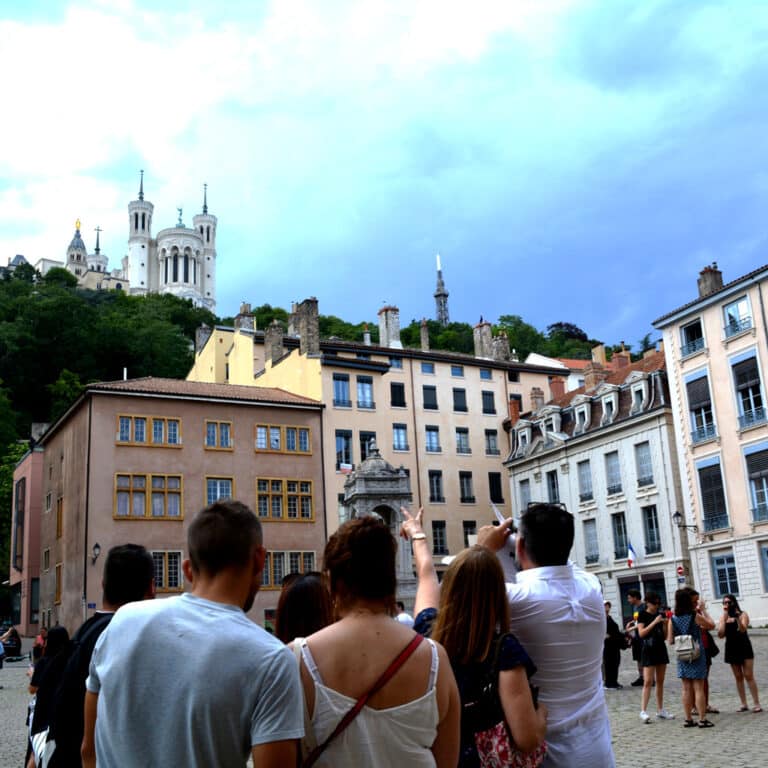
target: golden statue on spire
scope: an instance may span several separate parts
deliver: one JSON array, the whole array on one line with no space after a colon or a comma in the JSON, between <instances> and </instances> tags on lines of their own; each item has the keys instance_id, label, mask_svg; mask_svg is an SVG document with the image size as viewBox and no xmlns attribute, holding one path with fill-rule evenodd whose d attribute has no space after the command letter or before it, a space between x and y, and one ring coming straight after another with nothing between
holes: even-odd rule
<instances>
[{"instance_id":1,"label":"golden statue on spire","mask_svg":"<svg viewBox=\"0 0 768 768\"><path fill-rule=\"evenodd\" d=\"M78 218L75 223L76 225L76 229L79 231L81 228L81 222L79 218Z\"/></svg>"}]
</instances>

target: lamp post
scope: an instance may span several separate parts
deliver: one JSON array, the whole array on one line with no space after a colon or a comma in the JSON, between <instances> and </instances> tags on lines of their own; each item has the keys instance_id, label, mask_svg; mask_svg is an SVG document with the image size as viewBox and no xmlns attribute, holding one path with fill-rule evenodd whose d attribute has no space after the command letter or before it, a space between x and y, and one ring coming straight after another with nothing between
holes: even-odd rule
<instances>
[{"instance_id":1,"label":"lamp post","mask_svg":"<svg viewBox=\"0 0 768 768\"><path fill-rule=\"evenodd\" d=\"M685 562L690 563L690 553L688 547L688 539L683 537L682 530L691 530L698 534L698 526L694 524L690 525L685 524L683 515L679 511L675 511L672 515L672 521L678 529L678 533L680 541L681 553L681 560L683 561L678 569L678 584L685 584Z\"/></svg>"},{"instance_id":2,"label":"lamp post","mask_svg":"<svg viewBox=\"0 0 768 768\"><path fill-rule=\"evenodd\" d=\"M96 562L101 553L101 546L97 541L92 548L92 556L91 558L93 566Z\"/></svg>"}]
</instances>

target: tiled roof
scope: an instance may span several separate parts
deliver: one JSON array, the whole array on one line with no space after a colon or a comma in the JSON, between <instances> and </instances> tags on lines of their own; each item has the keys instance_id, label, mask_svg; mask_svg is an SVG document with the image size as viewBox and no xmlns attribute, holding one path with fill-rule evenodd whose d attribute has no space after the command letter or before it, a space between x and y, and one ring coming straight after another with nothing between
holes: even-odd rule
<instances>
[{"instance_id":1,"label":"tiled roof","mask_svg":"<svg viewBox=\"0 0 768 768\"><path fill-rule=\"evenodd\" d=\"M105 392L135 394L149 394L228 400L236 400L274 404L314 406L319 407L321 402L291 393L278 388L199 382L166 378L146 377L142 378L95 383L87 386L87 392Z\"/></svg>"},{"instance_id":2,"label":"tiled roof","mask_svg":"<svg viewBox=\"0 0 768 768\"><path fill-rule=\"evenodd\" d=\"M768 265L764 265L752 271L725 284L718 290L704 296L700 296L677 308L661 316L652 322L653 327L658 324L684 310L694 306L700 302L708 300L712 297L724 292L744 281L752 278L768 270Z\"/></svg>"}]
</instances>

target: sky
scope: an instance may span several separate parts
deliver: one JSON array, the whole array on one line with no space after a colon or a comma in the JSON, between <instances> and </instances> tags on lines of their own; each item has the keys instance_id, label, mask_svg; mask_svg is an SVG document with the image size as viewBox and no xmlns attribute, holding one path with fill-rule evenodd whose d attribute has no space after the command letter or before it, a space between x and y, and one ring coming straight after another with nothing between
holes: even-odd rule
<instances>
[{"instance_id":1,"label":"sky","mask_svg":"<svg viewBox=\"0 0 768 768\"><path fill-rule=\"evenodd\" d=\"M558 321L576 323L593 338L636 345L655 318L696 297L698 271L716 260L727 282L768 262L768 3L761 0L473 0L243 0L214 3L205 0L75 0L67 2L0 3L0 69L3 73L4 120L0 121L0 265L20 252L33 264L40 258L63 259L78 217L90 250L100 225L102 250L116 269L127 250L128 202L137 196L139 169L145 169L145 197L153 203L155 230L174 225L181 206L187 225L201 208L203 182L208 184L209 211L217 216L217 315L234 315L242 301L283 306L316 295L321 313L370 322L384 303L400 307L401 323L435 315L435 255L440 253L452 320L473 323L515 313L541 330Z\"/></svg>"}]
</instances>

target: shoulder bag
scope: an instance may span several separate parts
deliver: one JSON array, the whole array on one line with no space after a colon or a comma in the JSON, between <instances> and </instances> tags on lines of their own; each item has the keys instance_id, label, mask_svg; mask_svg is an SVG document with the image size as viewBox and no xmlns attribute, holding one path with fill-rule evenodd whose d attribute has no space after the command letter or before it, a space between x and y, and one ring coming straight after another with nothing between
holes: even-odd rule
<instances>
[{"instance_id":1,"label":"shoulder bag","mask_svg":"<svg viewBox=\"0 0 768 768\"><path fill-rule=\"evenodd\" d=\"M674 637L674 649L677 660L682 662L689 663L697 660L701 654L701 648L700 643L693 634L694 628L696 625L696 614L691 614L689 618L689 634L679 634Z\"/></svg>"}]
</instances>

